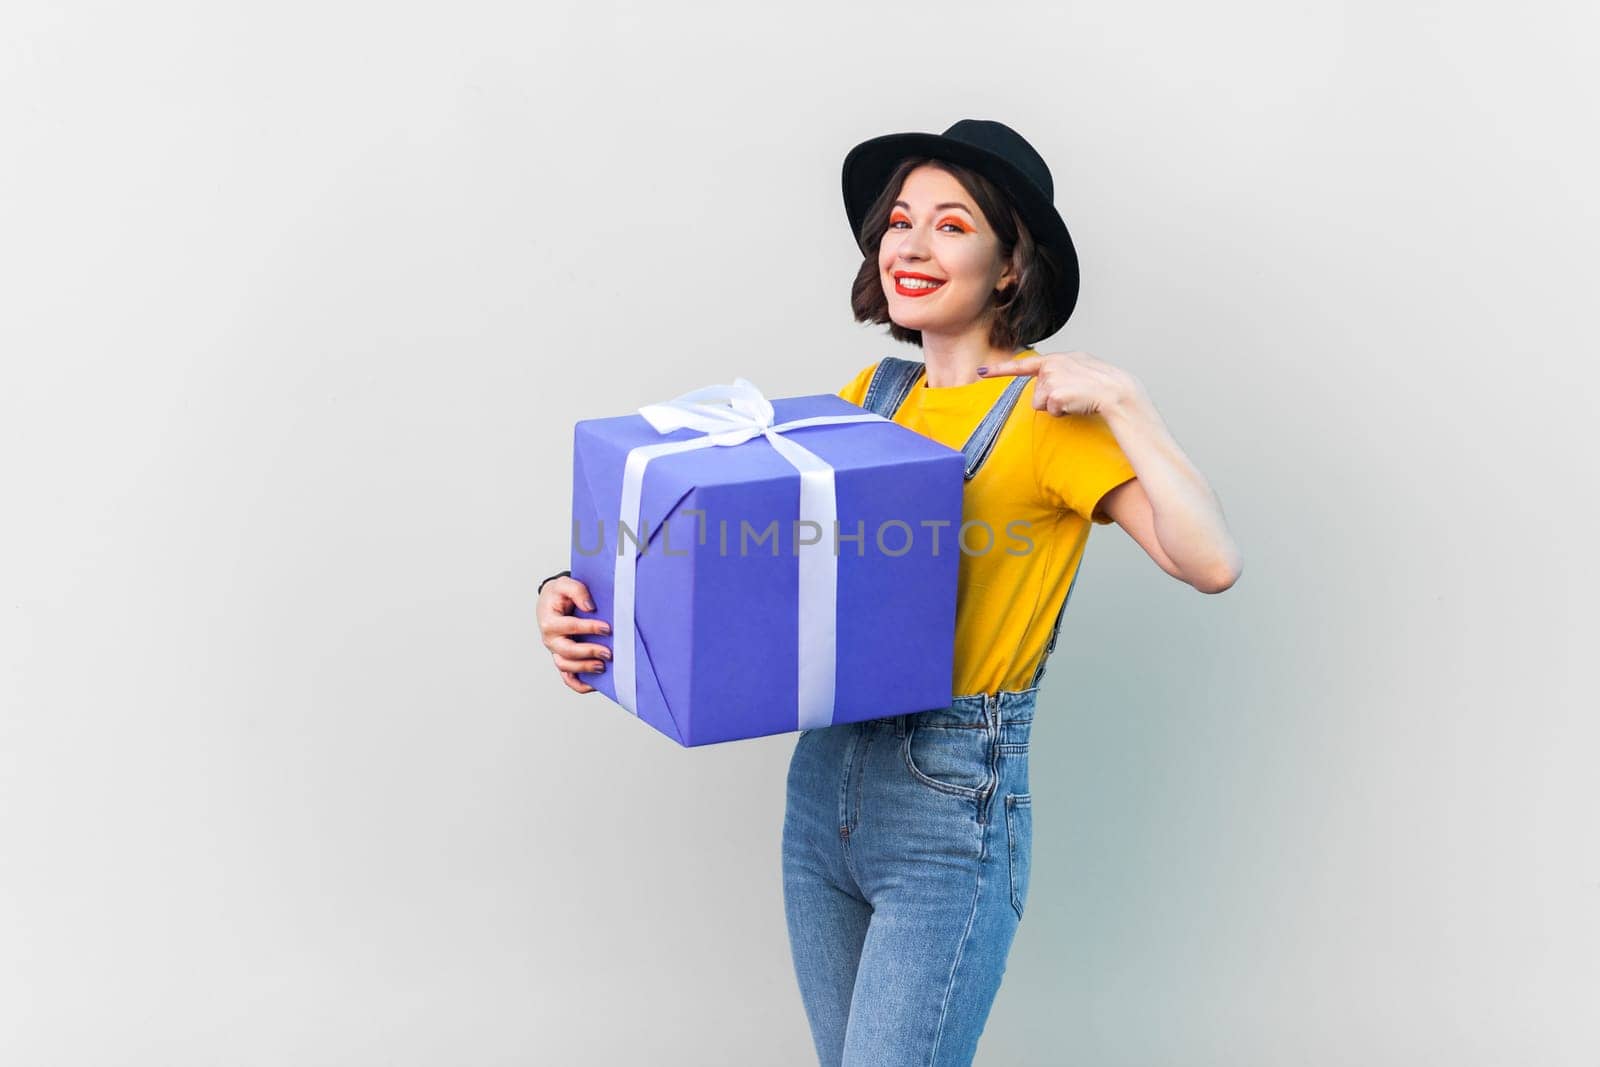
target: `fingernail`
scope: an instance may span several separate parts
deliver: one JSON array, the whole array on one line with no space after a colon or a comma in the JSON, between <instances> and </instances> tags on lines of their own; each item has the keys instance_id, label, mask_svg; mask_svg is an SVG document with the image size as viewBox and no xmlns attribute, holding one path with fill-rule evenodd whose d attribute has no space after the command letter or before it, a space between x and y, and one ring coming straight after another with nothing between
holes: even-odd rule
<instances>
[{"instance_id":1,"label":"fingernail","mask_svg":"<svg viewBox=\"0 0 1600 1067\"><path fill-rule=\"evenodd\" d=\"M585 605L585 610L591 611L595 611L595 604L591 601L586 601L584 607Z\"/></svg>"},{"instance_id":2,"label":"fingernail","mask_svg":"<svg viewBox=\"0 0 1600 1067\"><path fill-rule=\"evenodd\" d=\"M979 376L986 376L988 372L988 368L985 366L981 366L977 368L977 372Z\"/></svg>"},{"instance_id":3,"label":"fingernail","mask_svg":"<svg viewBox=\"0 0 1600 1067\"><path fill-rule=\"evenodd\" d=\"M609 624L601 623L600 625L599 632L603 634L609 634L611 631Z\"/></svg>"},{"instance_id":4,"label":"fingernail","mask_svg":"<svg viewBox=\"0 0 1600 1067\"><path fill-rule=\"evenodd\" d=\"M611 650L600 646L596 651L602 660L610 660L613 654Z\"/></svg>"}]
</instances>

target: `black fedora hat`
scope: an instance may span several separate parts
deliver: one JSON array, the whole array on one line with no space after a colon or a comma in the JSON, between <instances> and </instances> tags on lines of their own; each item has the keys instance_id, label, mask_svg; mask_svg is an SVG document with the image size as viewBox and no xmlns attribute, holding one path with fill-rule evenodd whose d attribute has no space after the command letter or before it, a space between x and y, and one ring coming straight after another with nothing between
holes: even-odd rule
<instances>
[{"instance_id":1,"label":"black fedora hat","mask_svg":"<svg viewBox=\"0 0 1600 1067\"><path fill-rule=\"evenodd\" d=\"M1049 168L1036 150L1018 133L998 121L963 118L940 134L909 132L878 136L858 144L845 155L842 172L843 192L848 221L864 256L872 254L873 245L862 240L861 227L867 210L878 197L896 166L909 156L923 156L950 161L980 173L1007 195L1037 244L1049 250L1062 268L1064 276L1060 290L1050 292L1050 324L1046 337L1056 332L1071 317L1080 287L1077 254L1065 223L1053 203L1053 181Z\"/></svg>"}]
</instances>

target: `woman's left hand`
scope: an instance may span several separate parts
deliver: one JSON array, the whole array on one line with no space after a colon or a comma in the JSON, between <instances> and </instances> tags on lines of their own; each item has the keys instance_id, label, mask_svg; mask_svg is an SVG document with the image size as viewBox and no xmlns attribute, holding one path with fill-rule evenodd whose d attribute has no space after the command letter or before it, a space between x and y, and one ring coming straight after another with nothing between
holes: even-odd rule
<instances>
[{"instance_id":1,"label":"woman's left hand","mask_svg":"<svg viewBox=\"0 0 1600 1067\"><path fill-rule=\"evenodd\" d=\"M1105 414L1108 409L1123 404L1143 391L1142 384L1131 374L1086 352L1076 351L1027 356L979 368L979 375L986 378L1002 375L1027 375L1036 377L1032 403L1034 408L1056 416L1071 415Z\"/></svg>"}]
</instances>

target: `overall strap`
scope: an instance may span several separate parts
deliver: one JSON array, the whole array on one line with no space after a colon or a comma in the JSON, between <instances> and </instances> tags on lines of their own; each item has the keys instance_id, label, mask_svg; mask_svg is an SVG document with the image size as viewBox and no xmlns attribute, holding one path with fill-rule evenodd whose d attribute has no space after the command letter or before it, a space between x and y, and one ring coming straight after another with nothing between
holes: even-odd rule
<instances>
[{"instance_id":1,"label":"overall strap","mask_svg":"<svg viewBox=\"0 0 1600 1067\"><path fill-rule=\"evenodd\" d=\"M1018 399L1030 380L1027 375L1017 375L1010 381L964 445L962 450L966 458L965 479L971 481L986 460Z\"/></svg>"},{"instance_id":2,"label":"overall strap","mask_svg":"<svg viewBox=\"0 0 1600 1067\"><path fill-rule=\"evenodd\" d=\"M889 356L879 362L869 383L862 408L887 418L892 418L923 374L925 366L922 362ZM965 443L962 449L965 459L964 479L970 481L985 462L1028 380L1028 376L1016 376L1005 388Z\"/></svg>"},{"instance_id":3,"label":"overall strap","mask_svg":"<svg viewBox=\"0 0 1600 1067\"><path fill-rule=\"evenodd\" d=\"M1039 686L1045 673L1047 661L1056 646L1060 630L1072 592L1082 569L1080 560L1080 567L1075 571L1068 590L1058 611L1046 646L1041 655L1034 674L1029 684L1030 688Z\"/></svg>"},{"instance_id":4,"label":"overall strap","mask_svg":"<svg viewBox=\"0 0 1600 1067\"><path fill-rule=\"evenodd\" d=\"M877 366L869 383L862 406L867 410L891 420L923 372L924 366L921 362L889 356L882 359Z\"/></svg>"}]
</instances>

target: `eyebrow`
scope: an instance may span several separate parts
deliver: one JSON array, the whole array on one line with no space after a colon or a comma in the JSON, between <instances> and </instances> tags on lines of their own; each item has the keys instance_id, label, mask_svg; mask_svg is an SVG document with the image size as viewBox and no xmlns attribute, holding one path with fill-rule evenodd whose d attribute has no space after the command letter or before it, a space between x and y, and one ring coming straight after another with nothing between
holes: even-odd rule
<instances>
[{"instance_id":1,"label":"eyebrow","mask_svg":"<svg viewBox=\"0 0 1600 1067\"><path fill-rule=\"evenodd\" d=\"M948 202L935 205L935 211L953 208L957 208L972 214L971 209L961 202ZM906 201L896 200L892 206L903 207L910 211L910 206Z\"/></svg>"}]
</instances>

